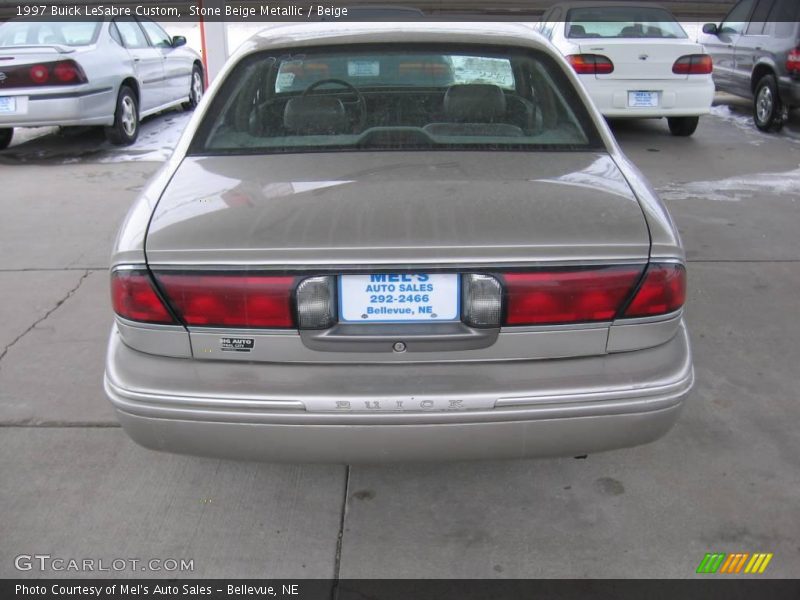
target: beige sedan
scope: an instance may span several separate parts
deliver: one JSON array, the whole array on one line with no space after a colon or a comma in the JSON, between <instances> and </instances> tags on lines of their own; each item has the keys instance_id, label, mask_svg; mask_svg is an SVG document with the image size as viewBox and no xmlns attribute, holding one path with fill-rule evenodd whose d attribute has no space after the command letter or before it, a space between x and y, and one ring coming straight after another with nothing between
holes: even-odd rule
<instances>
[{"instance_id":1,"label":"beige sedan","mask_svg":"<svg viewBox=\"0 0 800 600\"><path fill-rule=\"evenodd\" d=\"M276 461L361 462L578 455L651 442L671 428L694 381L683 311L686 285L683 248L667 210L644 178L622 153L569 64L542 38L522 26L506 24L355 24L281 27L244 43L206 95L169 163L148 186L122 225L112 259L111 288L115 318L108 349L105 389L125 430L137 442L152 449L220 457Z\"/></svg>"}]
</instances>

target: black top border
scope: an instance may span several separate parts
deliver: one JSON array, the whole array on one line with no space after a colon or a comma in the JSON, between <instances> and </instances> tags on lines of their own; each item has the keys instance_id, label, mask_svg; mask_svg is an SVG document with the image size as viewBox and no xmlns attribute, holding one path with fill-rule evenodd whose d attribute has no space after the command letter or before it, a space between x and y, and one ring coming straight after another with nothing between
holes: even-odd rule
<instances>
[{"instance_id":1,"label":"black top border","mask_svg":"<svg viewBox=\"0 0 800 600\"><path fill-rule=\"evenodd\" d=\"M19 17L54 21L79 20L118 16L140 16L168 22L222 21L229 22L383 21L446 20L495 21L536 21L550 8L564 0L159 0L53 0L46 2L35 0L0 0L0 22ZM669 9L678 20L686 22L720 22L738 0L659 0L659 4ZM640 4L642 0L613 0L620 4Z\"/></svg>"}]
</instances>

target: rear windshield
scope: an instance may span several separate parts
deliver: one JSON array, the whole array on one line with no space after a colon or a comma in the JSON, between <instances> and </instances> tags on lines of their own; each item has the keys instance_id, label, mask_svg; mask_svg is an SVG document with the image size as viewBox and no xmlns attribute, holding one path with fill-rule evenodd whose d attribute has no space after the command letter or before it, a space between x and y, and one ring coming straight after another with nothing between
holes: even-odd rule
<instances>
[{"instance_id":1,"label":"rear windshield","mask_svg":"<svg viewBox=\"0 0 800 600\"><path fill-rule=\"evenodd\" d=\"M600 137L572 84L557 64L545 54L525 49L437 46L361 45L252 55L244 59L227 78L201 123L190 150L190 154L216 154L415 149L539 149L570 150L602 147Z\"/></svg>"},{"instance_id":2,"label":"rear windshield","mask_svg":"<svg viewBox=\"0 0 800 600\"><path fill-rule=\"evenodd\" d=\"M566 26L567 38L687 38L687 34L670 13L663 8L634 7L588 7L571 9L568 13Z\"/></svg>"},{"instance_id":3,"label":"rear windshield","mask_svg":"<svg viewBox=\"0 0 800 600\"><path fill-rule=\"evenodd\" d=\"M101 22L51 22L11 21L0 26L0 46L5 47L11 46L42 45L84 46L96 42Z\"/></svg>"}]
</instances>

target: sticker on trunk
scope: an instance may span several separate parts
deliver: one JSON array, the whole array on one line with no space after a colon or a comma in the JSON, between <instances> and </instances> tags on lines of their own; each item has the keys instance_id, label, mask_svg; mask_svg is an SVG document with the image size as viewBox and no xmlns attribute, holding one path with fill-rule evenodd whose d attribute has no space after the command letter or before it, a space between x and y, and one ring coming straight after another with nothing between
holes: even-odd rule
<instances>
[{"instance_id":1,"label":"sticker on trunk","mask_svg":"<svg viewBox=\"0 0 800 600\"><path fill-rule=\"evenodd\" d=\"M254 347L254 338L240 337L222 337L220 340L220 349L224 352L243 352L248 353L252 351Z\"/></svg>"}]
</instances>

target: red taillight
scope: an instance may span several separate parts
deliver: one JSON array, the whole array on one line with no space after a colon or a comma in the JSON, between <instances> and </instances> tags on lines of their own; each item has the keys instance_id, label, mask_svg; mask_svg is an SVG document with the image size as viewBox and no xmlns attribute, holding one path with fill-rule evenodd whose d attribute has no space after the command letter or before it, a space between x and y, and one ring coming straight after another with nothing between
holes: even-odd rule
<instances>
[{"instance_id":1,"label":"red taillight","mask_svg":"<svg viewBox=\"0 0 800 600\"><path fill-rule=\"evenodd\" d=\"M209 326L251 328L289 328L294 326L294 317L292 307L292 295L295 285L295 276L246 275L236 274L181 274L157 273L156 278L168 301L180 319L190 326Z\"/></svg>"},{"instance_id":2,"label":"red taillight","mask_svg":"<svg viewBox=\"0 0 800 600\"><path fill-rule=\"evenodd\" d=\"M506 294L506 313L505 324L510 325L528 325L608 321L613 320L639 280L643 270L641 266L610 267L563 270L545 270L536 272L508 273L502 275Z\"/></svg>"},{"instance_id":3,"label":"red taillight","mask_svg":"<svg viewBox=\"0 0 800 600\"><path fill-rule=\"evenodd\" d=\"M682 264L649 264L644 279L631 302L625 311L623 317L644 317L670 313L675 311L682 307L685 301L686 291L686 271Z\"/></svg>"},{"instance_id":4,"label":"red taillight","mask_svg":"<svg viewBox=\"0 0 800 600\"><path fill-rule=\"evenodd\" d=\"M789 52L787 57L786 66L787 70L791 73L795 73L800 72L800 48L795 48Z\"/></svg>"},{"instance_id":5,"label":"red taillight","mask_svg":"<svg viewBox=\"0 0 800 600\"><path fill-rule=\"evenodd\" d=\"M145 271L113 271L111 278L111 288L113 309L116 314L126 319L143 322L167 324L174 323L174 320L154 290L150 277Z\"/></svg>"},{"instance_id":6,"label":"red taillight","mask_svg":"<svg viewBox=\"0 0 800 600\"><path fill-rule=\"evenodd\" d=\"M78 69L77 64L71 61L64 61L56 64L53 70L53 74L58 81L65 83L73 82L80 78L80 73Z\"/></svg>"},{"instance_id":7,"label":"red taillight","mask_svg":"<svg viewBox=\"0 0 800 600\"><path fill-rule=\"evenodd\" d=\"M75 60L65 60L29 65L21 65L2 68L5 78L2 84L3 89L26 87L33 85L40 86L57 86L80 85L88 82L88 78L82 68Z\"/></svg>"},{"instance_id":8,"label":"red taillight","mask_svg":"<svg viewBox=\"0 0 800 600\"><path fill-rule=\"evenodd\" d=\"M29 71L29 75L30 79L33 83L40 84L47 82L49 78L49 70L47 66L42 64L32 66Z\"/></svg>"},{"instance_id":9,"label":"red taillight","mask_svg":"<svg viewBox=\"0 0 800 600\"><path fill-rule=\"evenodd\" d=\"M685 55L676 60L673 66L672 70L674 74L685 75L698 75L711 74L713 70L713 65L712 56L705 54L695 54L693 55Z\"/></svg>"},{"instance_id":10,"label":"red taillight","mask_svg":"<svg viewBox=\"0 0 800 600\"><path fill-rule=\"evenodd\" d=\"M602 55L588 54L577 54L567 56L567 60L578 74L611 74L614 70L614 66L611 60L607 57Z\"/></svg>"}]
</instances>

